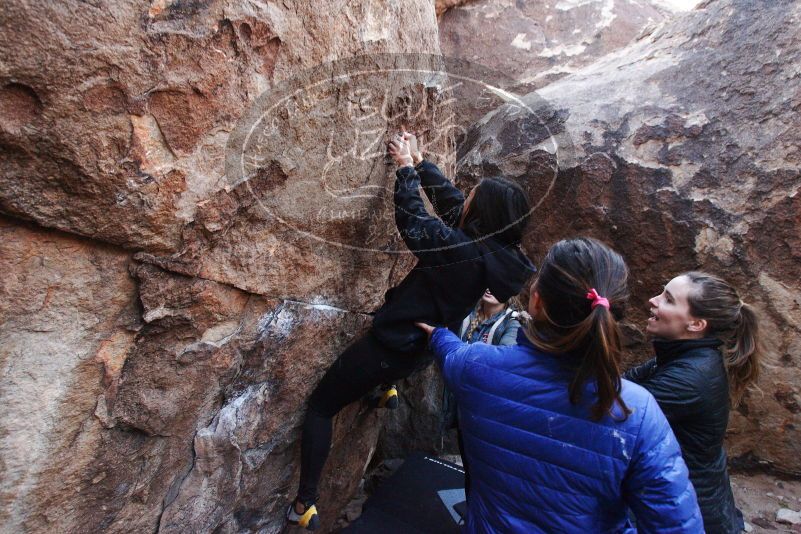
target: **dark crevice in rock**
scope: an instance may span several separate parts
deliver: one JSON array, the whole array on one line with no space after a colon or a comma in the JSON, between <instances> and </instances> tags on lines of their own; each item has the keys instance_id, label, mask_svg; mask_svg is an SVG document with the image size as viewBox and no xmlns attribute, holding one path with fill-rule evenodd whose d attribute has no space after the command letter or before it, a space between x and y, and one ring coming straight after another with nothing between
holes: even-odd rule
<instances>
[{"instance_id":1,"label":"dark crevice in rock","mask_svg":"<svg viewBox=\"0 0 801 534\"><path fill-rule=\"evenodd\" d=\"M156 527L154 534L160 532L162 527L161 522L165 511L176 499L184 482L195 467L197 456L194 445L194 435L193 437L192 458L186 469L177 475L168 489L162 501L161 510L156 521Z\"/></svg>"},{"instance_id":2,"label":"dark crevice in rock","mask_svg":"<svg viewBox=\"0 0 801 534\"><path fill-rule=\"evenodd\" d=\"M128 422L123 422L116 420L115 428L121 432L142 436L148 438L167 438L171 436L168 434L157 433L145 430L146 429L139 428L133 425Z\"/></svg>"}]
</instances>

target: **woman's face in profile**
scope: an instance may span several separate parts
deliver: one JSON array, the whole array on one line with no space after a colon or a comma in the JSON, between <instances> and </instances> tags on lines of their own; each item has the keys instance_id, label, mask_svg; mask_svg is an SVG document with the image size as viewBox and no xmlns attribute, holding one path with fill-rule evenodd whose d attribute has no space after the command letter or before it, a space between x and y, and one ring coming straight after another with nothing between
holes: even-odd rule
<instances>
[{"instance_id":1,"label":"woman's face in profile","mask_svg":"<svg viewBox=\"0 0 801 534\"><path fill-rule=\"evenodd\" d=\"M678 276L669 281L661 293L648 301L650 309L650 316L647 323L646 332L652 336L667 339L679 339L697 337L699 321L691 315L688 298L694 286L687 276Z\"/></svg>"}]
</instances>

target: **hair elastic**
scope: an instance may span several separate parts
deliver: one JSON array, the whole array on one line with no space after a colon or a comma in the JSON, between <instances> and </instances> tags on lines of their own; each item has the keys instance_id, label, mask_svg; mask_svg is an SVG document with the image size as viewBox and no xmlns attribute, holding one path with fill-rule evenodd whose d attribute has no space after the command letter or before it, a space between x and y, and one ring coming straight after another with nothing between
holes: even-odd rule
<instances>
[{"instance_id":1,"label":"hair elastic","mask_svg":"<svg viewBox=\"0 0 801 534\"><path fill-rule=\"evenodd\" d=\"M598 292L592 287L586 295L586 299L592 300L591 309L593 309L597 306L600 305L608 309L610 308L609 299L599 296Z\"/></svg>"}]
</instances>

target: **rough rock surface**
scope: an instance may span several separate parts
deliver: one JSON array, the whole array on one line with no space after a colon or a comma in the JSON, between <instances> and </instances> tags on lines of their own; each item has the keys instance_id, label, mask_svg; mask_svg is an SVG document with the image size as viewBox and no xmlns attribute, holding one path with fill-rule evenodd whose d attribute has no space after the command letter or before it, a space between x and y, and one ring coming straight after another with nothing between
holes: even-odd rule
<instances>
[{"instance_id":1,"label":"rough rock surface","mask_svg":"<svg viewBox=\"0 0 801 534\"><path fill-rule=\"evenodd\" d=\"M369 324L369 317L329 307L262 298L219 283L172 274L149 264L130 263L129 253L71 236L22 226L4 219L1 227L4 270L15 275L3 281L2 396L6 409L1 436L5 471L2 489L4 531L81 531L88 527L110 531L206 532L222 526L230 531L281 529L283 507L296 482L298 430L306 397L336 354ZM380 425L375 414L356 404L339 416L330 466L326 474L321 505L335 511L347 502L372 454ZM343 444L346 429L353 430Z\"/></svg>"},{"instance_id":2,"label":"rough rock surface","mask_svg":"<svg viewBox=\"0 0 801 534\"><path fill-rule=\"evenodd\" d=\"M69 457L70 442L88 434L85 429L99 426L94 414L103 381L116 382L127 351L133 342L139 316L135 296L135 285L126 272L130 254L116 248L58 232L46 231L2 217L0 221L0 344L0 401L3 407L3 416L0 422L0 455L3 475L0 485L0 523L4 532L19 532L44 475L56 458L59 465Z\"/></svg>"},{"instance_id":3,"label":"rough rock surface","mask_svg":"<svg viewBox=\"0 0 801 534\"><path fill-rule=\"evenodd\" d=\"M740 288L745 300L759 308L767 351L760 391L752 389L732 417L728 439L729 455L742 464L764 463L780 471L801 475L801 329L801 233L801 176L798 169L801 162L801 37L798 31L801 5L791 0L757 4L746 0L706 1L618 51L524 98L524 102L539 108L535 119L507 104L486 116L459 149L458 175L465 187L487 172L503 172L525 184L538 204L525 245L533 257L540 257L554 240L583 233L606 240L624 254L631 269L632 303L629 330L633 352L643 358L648 352L642 332L647 316L647 301L675 274L699 267L722 275Z\"/></svg>"},{"instance_id":4,"label":"rough rock surface","mask_svg":"<svg viewBox=\"0 0 801 534\"><path fill-rule=\"evenodd\" d=\"M369 326L369 313L408 265L387 210L395 169L384 162L383 136L403 123L415 128L431 127L431 116L403 116L404 103L437 101L441 87L436 79L338 79L312 101L307 91L273 116L281 143L268 142L243 181L230 179L226 159L260 95L328 71L308 68L356 56L410 52L439 53L434 5L424 0L337 2L322 10L318 2L153 1L149 4L121 1L105 7L74 0L55 4L7 3L0 18L0 247L0 392L5 412L0 428L0 530L7 532L277 532L283 528L283 511L297 484L299 428L308 394L338 353ZM341 414L321 492L324 530L330 526L355 489L375 449L381 420L358 403ZM347 206L348 195L361 186L378 190ZM276 205L300 206L302 213L275 213ZM370 136L357 137L361 124Z\"/></svg>"},{"instance_id":5,"label":"rough rock surface","mask_svg":"<svg viewBox=\"0 0 801 534\"><path fill-rule=\"evenodd\" d=\"M315 2L247 3L214 0L190 3L155 0L148 7L132 2L118 3L106 10L81 2L65 2L55 5L12 3L4 8L5 30L0 37L0 212L151 254L180 255L183 271L263 293L290 295L300 300L320 295L342 307L374 309L387 286L378 284L340 285L334 280L378 278L393 258L348 252L277 230L281 225L269 219L246 225L244 199L229 199L231 184L225 175L226 144L239 119L263 91L276 88L316 65L359 54L439 52L433 5L421 0L410 2L341 2L321 10ZM288 180L297 196L297 182L305 179L317 184L304 193L319 196L324 173L327 183L351 186L365 178L391 188L392 173L373 159L326 167L323 163L329 141L335 150L346 150L351 139L344 127L331 141L333 118L313 122L302 112L280 124L284 150L263 165L263 172L252 181L257 196L295 200L285 191ZM375 106L385 87L374 83L344 83L332 89L332 108L345 119L348 108L344 102L356 89L373 90ZM327 219L325 238L346 233L360 219L352 213L335 224ZM391 220L376 225L375 250L386 246L392 232ZM305 202L303 216L308 224L326 202ZM378 122L371 122L370 136L359 140L367 147L379 146ZM379 115L384 130L401 126ZM48 69L41 69L42 50L48 51ZM265 224L273 226L270 237L258 232ZM352 235L347 239L364 241L367 237ZM298 270L282 268L297 262Z\"/></svg>"},{"instance_id":6,"label":"rough rock surface","mask_svg":"<svg viewBox=\"0 0 801 534\"><path fill-rule=\"evenodd\" d=\"M667 19L671 13L653 0L555 0L547 2L523 2L512 0L478 0L448 9L439 20L441 49L444 55L480 64L492 69L485 81L521 95L543 87L624 46L649 26L653 26ZM461 124L469 125L492 109L492 101L457 102L458 115L465 120Z\"/></svg>"}]
</instances>

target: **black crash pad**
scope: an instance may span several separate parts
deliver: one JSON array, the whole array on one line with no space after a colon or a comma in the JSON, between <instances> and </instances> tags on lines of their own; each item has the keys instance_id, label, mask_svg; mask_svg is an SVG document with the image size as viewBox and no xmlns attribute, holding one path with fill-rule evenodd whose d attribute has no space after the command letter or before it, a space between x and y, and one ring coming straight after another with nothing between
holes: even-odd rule
<instances>
[{"instance_id":1,"label":"black crash pad","mask_svg":"<svg viewBox=\"0 0 801 534\"><path fill-rule=\"evenodd\" d=\"M416 453L409 456L395 473L380 484L376 491L365 503L362 515L341 532L349 534L362 534L380 532L386 534L460 533L459 517L453 508L454 504L464 500L464 471L458 465L436 458Z\"/></svg>"}]
</instances>

